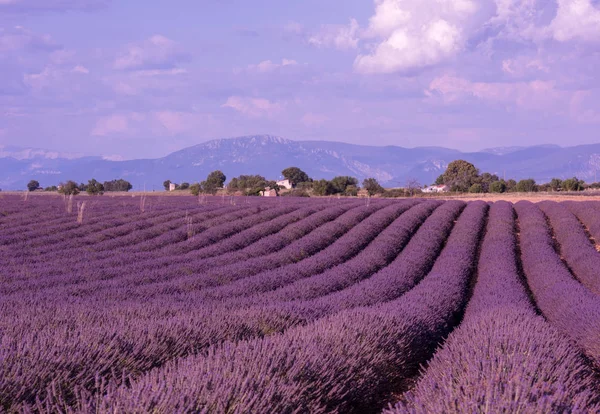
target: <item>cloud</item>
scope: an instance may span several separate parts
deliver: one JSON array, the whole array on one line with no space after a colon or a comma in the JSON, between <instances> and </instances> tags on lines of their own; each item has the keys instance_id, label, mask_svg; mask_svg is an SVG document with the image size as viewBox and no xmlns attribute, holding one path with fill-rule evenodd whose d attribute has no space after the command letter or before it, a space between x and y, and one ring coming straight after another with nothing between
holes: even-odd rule
<instances>
[{"instance_id":1,"label":"cloud","mask_svg":"<svg viewBox=\"0 0 600 414\"><path fill-rule=\"evenodd\" d=\"M175 42L161 35L154 35L145 41L137 44L130 44L122 54L116 58L113 65L115 69L124 70L164 70L175 69L181 63L190 61L190 55L183 51L181 47Z\"/></svg>"},{"instance_id":2,"label":"cloud","mask_svg":"<svg viewBox=\"0 0 600 414\"><path fill-rule=\"evenodd\" d=\"M169 135L177 135L191 132L203 128L214 123L214 118L210 115L201 113L177 111L164 110L152 113L154 117L162 127L166 130Z\"/></svg>"},{"instance_id":3,"label":"cloud","mask_svg":"<svg viewBox=\"0 0 600 414\"><path fill-rule=\"evenodd\" d=\"M378 40L378 42L370 45L371 49L370 53L358 55L353 65L356 71L362 73L382 73L405 72L436 65L464 51L468 40L480 30L483 24L493 16L496 6L489 0L476 1L472 0L376 0L376 10L369 22L369 26L362 38Z\"/></svg>"},{"instance_id":4,"label":"cloud","mask_svg":"<svg viewBox=\"0 0 600 414\"><path fill-rule=\"evenodd\" d=\"M89 74L89 69L82 65L76 65L72 70L72 72L76 73L85 74Z\"/></svg>"},{"instance_id":5,"label":"cloud","mask_svg":"<svg viewBox=\"0 0 600 414\"><path fill-rule=\"evenodd\" d=\"M247 69L263 73L267 73L283 67L297 65L297 61L283 58L281 63L275 63L270 60L263 61L258 64L254 65L249 65Z\"/></svg>"},{"instance_id":6,"label":"cloud","mask_svg":"<svg viewBox=\"0 0 600 414\"><path fill-rule=\"evenodd\" d=\"M355 19L351 19L349 25L323 25L319 31L310 36L307 40L309 44L319 47L333 47L340 50L356 49L358 44L359 36L358 37L359 25Z\"/></svg>"},{"instance_id":7,"label":"cloud","mask_svg":"<svg viewBox=\"0 0 600 414\"><path fill-rule=\"evenodd\" d=\"M304 125L308 127L312 127L319 126L323 124L329 120L327 116L310 112L305 114L304 115L301 120Z\"/></svg>"},{"instance_id":8,"label":"cloud","mask_svg":"<svg viewBox=\"0 0 600 414\"><path fill-rule=\"evenodd\" d=\"M232 96L220 107L226 108L230 108L250 117L260 117L273 115L281 111L282 107L279 103L273 103L266 99L258 98L252 98L236 96Z\"/></svg>"},{"instance_id":9,"label":"cloud","mask_svg":"<svg viewBox=\"0 0 600 414\"><path fill-rule=\"evenodd\" d=\"M95 126L91 132L91 135L96 136L105 136L112 135L116 133L121 134L129 131L129 118L124 115L113 115L101 118L97 121Z\"/></svg>"},{"instance_id":10,"label":"cloud","mask_svg":"<svg viewBox=\"0 0 600 414\"><path fill-rule=\"evenodd\" d=\"M522 109L548 112L569 117L579 122L587 122L591 119L598 120L597 112L591 109L593 102L586 102L592 95L590 91L577 90L571 91L558 88L555 81L549 81L535 80L527 82L516 82L512 83L502 82L489 83L485 82L473 82L462 78L445 75L434 79L425 93L430 97L440 96L447 103L455 103L474 98L484 101L508 105L514 105Z\"/></svg>"},{"instance_id":11,"label":"cloud","mask_svg":"<svg viewBox=\"0 0 600 414\"><path fill-rule=\"evenodd\" d=\"M63 12L73 10L84 10L86 11L106 7L112 0L0 0L0 12L24 13L35 12Z\"/></svg>"},{"instance_id":12,"label":"cloud","mask_svg":"<svg viewBox=\"0 0 600 414\"><path fill-rule=\"evenodd\" d=\"M17 26L12 28L0 28L0 53L5 52L19 52L24 51L33 52L37 51L52 52L63 48L58 44L48 34L40 35L35 33L20 26Z\"/></svg>"},{"instance_id":13,"label":"cloud","mask_svg":"<svg viewBox=\"0 0 600 414\"><path fill-rule=\"evenodd\" d=\"M600 42L600 9L592 4L592 0L558 0L558 8L556 16L550 25L550 29L554 38L558 41L563 42L574 40L580 40L592 42Z\"/></svg>"}]
</instances>

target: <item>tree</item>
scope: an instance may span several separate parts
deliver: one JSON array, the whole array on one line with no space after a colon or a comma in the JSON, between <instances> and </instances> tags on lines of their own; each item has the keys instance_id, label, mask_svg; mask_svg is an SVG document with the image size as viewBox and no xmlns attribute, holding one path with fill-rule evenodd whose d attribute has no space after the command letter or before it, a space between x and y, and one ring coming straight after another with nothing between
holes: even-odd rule
<instances>
[{"instance_id":1,"label":"tree","mask_svg":"<svg viewBox=\"0 0 600 414\"><path fill-rule=\"evenodd\" d=\"M475 183L477 183L481 184L484 193L488 193L490 190L490 185L494 182L499 181L499 177L497 175L488 173L487 172L482 174L475 181Z\"/></svg>"},{"instance_id":2,"label":"tree","mask_svg":"<svg viewBox=\"0 0 600 414\"><path fill-rule=\"evenodd\" d=\"M385 191L384 189L378 182L375 178L367 178L363 180L363 188L368 192L369 196L374 196L374 195L383 193Z\"/></svg>"},{"instance_id":3,"label":"tree","mask_svg":"<svg viewBox=\"0 0 600 414\"><path fill-rule=\"evenodd\" d=\"M416 194L421 192L421 185L417 180L413 178L409 178L407 181L406 188L411 197L412 196Z\"/></svg>"},{"instance_id":4,"label":"tree","mask_svg":"<svg viewBox=\"0 0 600 414\"><path fill-rule=\"evenodd\" d=\"M519 181L516 186L516 191L519 192L537 192L538 190L536 183L534 179L525 179L520 181Z\"/></svg>"},{"instance_id":5,"label":"tree","mask_svg":"<svg viewBox=\"0 0 600 414\"><path fill-rule=\"evenodd\" d=\"M348 196L352 196L354 197L358 196L358 194L359 188L355 185L348 185L345 190L344 195Z\"/></svg>"},{"instance_id":6,"label":"tree","mask_svg":"<svg viewBox=\"0 0 600 414\"><path fill-rule=\"evenodd\" d=\"M513 179L508 179L510 180L506 181L506 192L512 192L516 191L517 182Z\"/></svg>"},{"instance_id":7,"label":"tree","mask_svg":"<svg viewBox=\"0 0 600 414\"><path fill-rule=\"evenodd\" d=\"M562 189L563 181L557 178L553 178L548 184L549 190L552 191L559 191Z\"/></svg>"},{"instance_id":8,"label":"tree","mask_svg":"<svg viewBox=\"0 0 600 414\"><path fill-rule=\"evenodd\" d=\"M217 193L218 189L223 188L224 182L226 181L226 177L224 173L218 170L212 172L208 175L206 180L201 183L201 186L204 191L205 192L213 195Z\"/></svg>"},{"instance_id":9,"label":"tree","mask_svg":"<svg viewBox=\"0 0 600 414\"><path fill-rule=\"evenodd\" d=\"M104 189L104 191L111 192L119 191L126 192L127 192L133 188L132 184L129 182L123 179L119 179L117 180L106 181L103 183Z\"/></svg>"},{"instance_id":10,"label":"tree","mask_svg":"<svg viewBox=\"0 0 600 414\"><path fill-rule=\"evenodd\" d=\"M78 185L78 189L81 193L82 192L87 190L87 185L83 182Z\"/></svg>"},{"instance_id":11,"label":"tree","mask_svg":"<svg viewBox=\"0 0 600 414\"><path fill-rule=\"evenodd\" d=\"M437 177L434 184L437 185L443 185L444 183L444 174L441 174L441 175Z\"/></svg>"},{"instance_id":12,"label":"tree","mask_svg":"<svg viewBox=\"0 0 600 414\"><path fill-rule=\"evenodd\" d=\"M79 193L79 189L77 183L73 181L70 180L65 183L61 183L58 192L65 195L76 195Z\"/></svg>"},{"instance_id":13,"label":"tree","mask_svg":"<svg viewBox=\"0 0 600 414\"><path fill-rule=\"evenodd\" d=\"M179 187L180 190L184 190L189 189L190 185L189 183L185 182L184 182L180 184Z\"/></svg>"},{"instance_id":14,"label":"tree","mask_svg":"<svg viewBox=\"0 0 600 414\"><path fill-rule=\"evenodd\" d=\"M476 183L469 188L469 193L484 193L482 184Z\"/></svg>"},{"instance_id":15,"label":"tree","mask_svg":"<svg viewBox=\"0 0 600 414\"><path fill-rule=\"evenodd\" d=\"M290 167L282 170L282 175L295 187L298 183L311 181L310 177L303 171L297 167Z\"/></svg>"},{"instance_id":16,"label":"tree","mask_svg":"<svg viewBox=\"0 0 600 414\"><path fill-rule=\"evenodd\" d=\"M92 180L89 180L87 185L86 188L86 192L90 195L102 195L104 192L104 188L103 184L94 179L90 179Z\"/></svg>"},{"instance_id":17,"label":"tree","mask_svg":"<svg viewBox=\"0 0 600 414\"><path fill-rule=\"evenodd\" d=\"M348 176L337 176L332 179L330 183L333 188L333 194L344 194L348 186L358 186L358 179Z\"/></svg>"},{"instance_id":18,"label":"tree","mask_svg":"<svg viewBox=\"0 0 600 414\"><path fill-rule=\"evenodd\" d=\"M202 188L200 183L194 183L189 186L192 195L197 196L202 192Z\"/></svg>"},{"instance_id":19,"label":"tree","mask_svg":"<svg viewBox=\"0 0 600 414\"><path fill-rule=\"evenodd\" d=\"M585 182L582 180L578 180L577 177L572 177L574 178L564 180L562 183L562 189L565 191L582 191L584 190Z\"/></svg>"},{"instance_id":20,"label":"tree","mask_svg":"<svg viewBox=\"0 0 600 414\"><path fill-rule=\"evenodd\" d=\"M57 191L58 191L58 190L57 186L49 186L45 188L44 187L44 191L48 192Z\"/></svg>"},{"instance_id":21,"label":"tree","mask_svg":"<svg viewBox=\"0 0 600 414\"><path fill-rule=\"evenodd\" d=\"M40 186L39 182L35 180L31 180L27 185L28 191L32 192L33 191L34 191L41 187Z\"/></svg>"},{"instance_id":22,"label":"tree","mask_svg":"<svg viewBox=\"0 0 600 414\"><path fill-rule=\"evenodd\" d=\"M320 196L324 196L334 194L335 189L334 188L332 184L328 180L322 179L321 180L315 181L313 183L313 190L314 194Z\"/></svg>"},{"instance_id":23,"label":"tree","mask_svg":"<svg viewBox=\"0 0 600 414\"><path fill-rule=\"evenodd\" d=\"M165 191L169 191L170 189L171 180L166 180L163 182L163 186L165 189Z\"/></svg>"},{"instance_id":24,"label":"tree","mask_svg":"<svg viewBox=\"0 0 600 414\"><path fill-rule=\"evenodd\" d=\"M493 193L504 193L506 190L506 185L504 181L495 181L494 182L490 184L489 191Z\"/></svg>"},{"instance_id":25,"label":"tree","mask_svg":"<svg viewBox=\"0 0 600 414\"><path fill-rule=\"evenodd\" d=\"M468 191L471 186L478 180L479 172L474 165L464 160L457 160L450 163L443 175L444 184L449 186L451 191L464 192Z\"/></svg>"}]
</instances>

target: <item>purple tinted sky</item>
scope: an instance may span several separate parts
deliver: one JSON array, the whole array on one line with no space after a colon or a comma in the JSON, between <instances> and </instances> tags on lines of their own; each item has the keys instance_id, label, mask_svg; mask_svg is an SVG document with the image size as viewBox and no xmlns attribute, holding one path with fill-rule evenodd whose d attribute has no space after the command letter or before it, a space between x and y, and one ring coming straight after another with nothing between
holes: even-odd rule
<instances>
[{"instance_id":1,"label":"purple tinted sky","mask_svg":"<svg viewBox=\"0 0 600 414\"><path fill-rule=\"evenodd\" d=\"M599 65L600 61L600 0L305 0L296 2L276 0L0 0L0 144L38 147L93 154L118 155L128 158L154 157L213 138L269 133L292 139L323 139L367 144L412 146L437 145L472 150L495 146L546 144L572 145L597 142L600 119Z\"/></svg>"}]
</instances>

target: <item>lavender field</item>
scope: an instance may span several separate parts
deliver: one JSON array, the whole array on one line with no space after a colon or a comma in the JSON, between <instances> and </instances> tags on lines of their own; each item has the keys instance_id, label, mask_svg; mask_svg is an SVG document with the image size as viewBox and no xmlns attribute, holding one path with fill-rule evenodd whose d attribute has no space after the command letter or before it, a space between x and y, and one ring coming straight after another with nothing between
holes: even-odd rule
<instances>
[{"instance_id":1,"label":"lavender field","mask_svg":"<svg viewBox=\"0 0 600 414\"><path fill-rule=\"evenodd\" d=\"M600 412L600 255L595 240L600 241L600 203L588 201L496 203L410 199L190 197L74 197L0 195L0 413L357 413Z\"/></svg>"}]
</instances>

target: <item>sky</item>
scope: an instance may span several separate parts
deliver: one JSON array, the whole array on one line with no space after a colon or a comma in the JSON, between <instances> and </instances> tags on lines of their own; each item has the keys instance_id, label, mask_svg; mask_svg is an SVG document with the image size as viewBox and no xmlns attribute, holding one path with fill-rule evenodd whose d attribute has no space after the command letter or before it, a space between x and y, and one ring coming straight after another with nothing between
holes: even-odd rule
<instances>
[{"instance_id":1,"label":"sky","mask_svg":"<svg viewBox=\"0 0 600 414\"><path fill-rule=\"evenodd\" d=\"M0 145L45 148L66 152L108 156L112 159L153 158L212 139L268 133L295 140L328 140L370 145L443 146L468 151L501 146L555 144L566 146L598 142L600 119L600 0L170 0L0 0Z\"/></svg>"}]
</instances>

